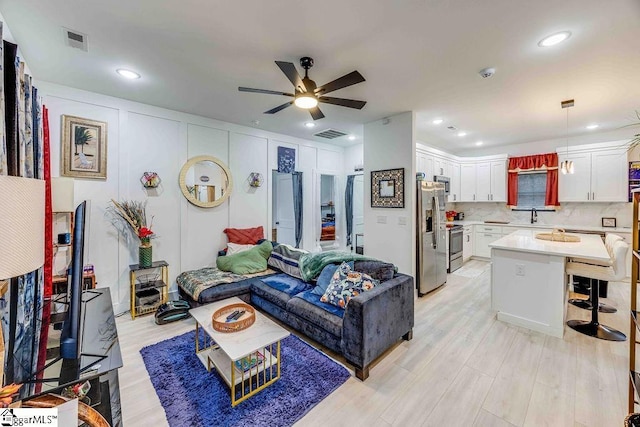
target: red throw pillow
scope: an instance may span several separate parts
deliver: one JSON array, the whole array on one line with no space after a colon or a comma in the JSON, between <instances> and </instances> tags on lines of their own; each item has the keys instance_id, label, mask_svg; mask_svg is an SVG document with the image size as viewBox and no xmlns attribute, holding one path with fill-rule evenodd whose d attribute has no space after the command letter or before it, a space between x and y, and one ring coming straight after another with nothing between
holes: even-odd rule
<instances>
[{"instance_id":1,"label":"red throw pillow","mask_svg":"<svg viewBox=\"0 0 640 427\"><path fill-rule=\"evenodd\" d=\"M229 243L242 244L250 244L255 245L260 240L264 238L264 231L262 226L254 228L239 229L233 228L226 228L223 232L227 234L228 241Z\"/></svg>"}]
</instances>

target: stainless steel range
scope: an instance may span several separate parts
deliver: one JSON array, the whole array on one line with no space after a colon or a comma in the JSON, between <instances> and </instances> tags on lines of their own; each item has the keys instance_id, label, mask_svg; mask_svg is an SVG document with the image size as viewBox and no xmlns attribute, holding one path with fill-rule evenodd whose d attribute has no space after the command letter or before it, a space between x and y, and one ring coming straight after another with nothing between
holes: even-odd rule
<instances>
[{"instance_id":1,"label":"stainless steel range","mask_svg":"<svg viewBox=\"0 0 640 427\"><path fill-rule=\"evenodd\" d=\"M463 226L459 225L454 225L448 229L449 235L449 265L448 272L450 273L455 271L461 267L463 263Z\"/></svg>"}]
</instances>

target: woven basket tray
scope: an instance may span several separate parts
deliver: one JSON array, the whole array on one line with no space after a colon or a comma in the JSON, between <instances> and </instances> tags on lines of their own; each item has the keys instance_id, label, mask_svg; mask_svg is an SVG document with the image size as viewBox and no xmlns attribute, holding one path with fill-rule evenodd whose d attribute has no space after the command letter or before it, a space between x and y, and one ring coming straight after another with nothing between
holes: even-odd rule
<instances>
[{"instance_id":1,"label":"woven basket tray","mask_svg":"<svg viewBox=\"0 0 640 427\"><path fill-rule=\"evenodd\" d=\"M564 229L555 229L550 233L536 233L535 238L542 240L554 241L559 242L580 242L581 240L579 236L572 235L566 234Z\"/></svg>"},{"instance_id":2,"label":"woven basket tray","mask_svg":"<svg viewBox=\"0 0 640 427\"><path fill-rule=\"evenodd\" d=\"M247 304L241 303L236 303L221 308L215 311L212 317L212 326L216 331L223 332L236 332L249 328L255 321L255 312L254 308ZM226 317L237 310L244 310L246 311L240 319L226 323Z\"/></svg>"}]
</instances>

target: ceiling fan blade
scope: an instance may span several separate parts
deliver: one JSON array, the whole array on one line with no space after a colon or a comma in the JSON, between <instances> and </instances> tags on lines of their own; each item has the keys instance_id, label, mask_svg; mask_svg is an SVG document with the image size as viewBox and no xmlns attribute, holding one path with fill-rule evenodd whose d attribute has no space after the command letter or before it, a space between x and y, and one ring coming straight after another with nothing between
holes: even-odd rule
<instances>
[{"instance_id":1,"label":"ceiling fan blade","mask_svg":"<svg viewBox=\"0 0 640 427\"><path fill-rule=\"evenodd\" d=\"M290 102L285 103L274 108L270 110L264 112L264 114L274 114L292 105L294 101L290 101Z\"/></svg>"},{"instance_id":2,"label":"ceiling fan blade","mask_svg":"<svg viewBox=\"0 0 640 427\"><path fill-rule=\"evenodd\" d=\"M255 93L270 94L288 96L293 97L294 95L290 93L288 93L277 91L268 90L251 88L243 87L238 87L238 90L242 92L250 92Z\"/></svg>"},{"instance_id":3,"label":"ceiling fan blade","mask_svg":"<svg viewBox=\"0 0 640 427\"><path fill-rule=\"evenodd\" d=\"M323 95L327 93L360 83L365 81L364 77L357 71L354 71L350 73L330 82L315 89L315 93L319 95Z\"/></svg>"},{"instance_id":4,"label":"ceiling fan blade","mask_svg":"<svg viewBox=\"0 0 640 427\"><path fill-rule=\"evenodd\" d=\"M322 96L318 98L319 102L331 104L346 107L358 109L362 109L366 105L366 101L348 99L331 97Z\"/></svg>"},{"instance_id":5,"label":"ceiling fan blade","mask_svg":"<svg viewBox=\"0 0 640 427\"><path fill-rule=\"evenodd\" d=\"M318 120L324 118L325 116L318 107L314 107L314 108L309 109L309 111L313 119L314 120Z\"/></svg>"},{"instance_id":6,"label":"ceiling fan blade","mask_svg":"<svg viewBox=\"0 0 640 427\"><path fill-rule=\"evenodd\" d=\"M293 63L280 61L274 61L291 82L297 90L303 93L307 91L304 85L300 76Z\"/></svg>"}]
</instances>

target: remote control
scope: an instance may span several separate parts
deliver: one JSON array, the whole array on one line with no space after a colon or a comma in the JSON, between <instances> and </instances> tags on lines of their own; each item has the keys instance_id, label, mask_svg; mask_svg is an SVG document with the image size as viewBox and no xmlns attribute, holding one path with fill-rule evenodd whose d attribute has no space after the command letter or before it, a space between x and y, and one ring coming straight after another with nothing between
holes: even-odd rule
<instances>
[{"instance_id":1,"label":"remote control","mask_svg":"<svg viewBox=\"0 0 640 427\"><path fill-rule=\"evenodd\" d=\"M239 311L232 319L233 321L234 319L234 321L239 319L245 312L245 310L241 310L243 311Z\"/></svg>"},{"instance_id":2,"label":"remote control","mask_svg":"<svg viewBox=\"0 0 640 427\"><path fill-rule=\"evenodd\" d=\"M235 317L239 312L239 310L235 310L235 311L231 313L231 314L226 317L226 322L228 322L234 319Z\"/></svg>"}]
</instances>

